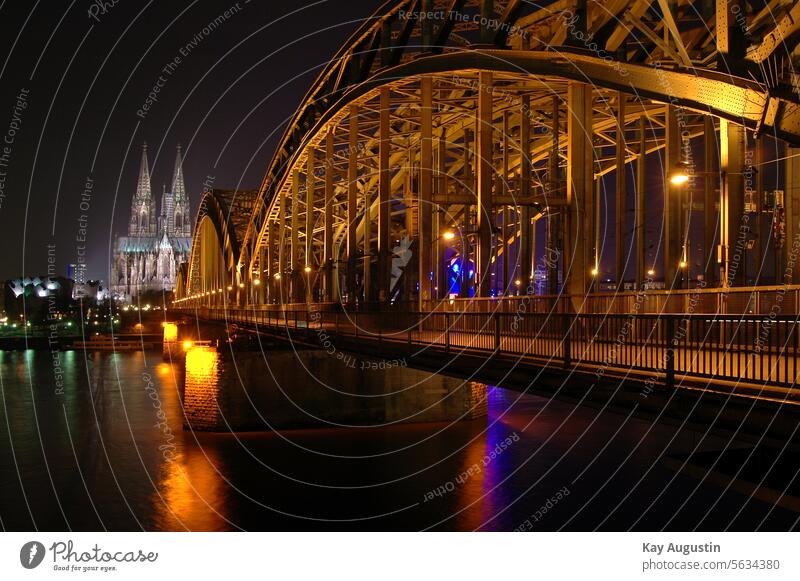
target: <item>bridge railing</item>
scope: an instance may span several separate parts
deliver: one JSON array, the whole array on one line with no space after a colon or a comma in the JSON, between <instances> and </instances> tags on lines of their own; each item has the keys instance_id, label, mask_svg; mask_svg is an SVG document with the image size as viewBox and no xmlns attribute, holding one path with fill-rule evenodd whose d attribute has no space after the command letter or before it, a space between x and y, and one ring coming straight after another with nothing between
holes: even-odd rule
<instances>
[{"instance_id":1,"label":"bridge railing","mask_svg":"<svg viewBox=\"0 0 800 581\"><path fill-rule=\"evenodd\" d=\"M409 357L421 352L453 356L459 353L535 361L560 367L580 366L601 376L610 371L623 372L631 370L653 374L660 381L673 385L677 376L794 387L799 374L800 323L797 316L760 315L730 316L694 315L525 313L426 312L362 312L305 310L199 309L194 312L199 318L220 320L280 334L322 347L328 339L335 338L354 350L362 348L376 355L388 355L400 349Z\"/></svg>"},{"instance_id":2,"label":"bridge railing","mask_svg":"<svg viewBox=\"0 0 800 581\"><path fill-rule=\"evenodd\" d=\"M460 298L425 301L422 305L422 310L436 312L567 313L574 311L576 305L581 305L581 312L597 314L659 313L670 314L694 313L717 314L746 314L795 313L800 312L800 285L777 285L773 286L681 289L677 290L657 290L614 292L596 292L581 296L575 301L568 295L521 295L490 298Z\"/></svg>"}]
</instances>

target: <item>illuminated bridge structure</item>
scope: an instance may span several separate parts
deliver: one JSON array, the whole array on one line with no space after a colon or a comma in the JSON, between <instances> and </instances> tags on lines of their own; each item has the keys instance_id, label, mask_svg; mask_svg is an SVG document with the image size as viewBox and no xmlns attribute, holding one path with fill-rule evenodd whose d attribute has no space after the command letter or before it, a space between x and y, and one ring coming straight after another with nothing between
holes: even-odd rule
<instances>
[{"instance_id":1,"label":"illuminated bridge structure","mask_svg":"<svg viewBox=\"0 0 800 581\"><path fill-rule=\"evenodd\" d=\"M279 329L317 345L321 336L338 336L353 349L437 355L456 352L552 364L577 369L657 376L671 384L676 378L770 384L784 397L797 382L800 220L800 88L793 68L800 31L800 3L733 0L554 0L405 0L388 2L359 28L325 67L292 116L257 192L205 195L196 218L192 255L172 308L264 330Z\"/></svg>"}]
</instances>

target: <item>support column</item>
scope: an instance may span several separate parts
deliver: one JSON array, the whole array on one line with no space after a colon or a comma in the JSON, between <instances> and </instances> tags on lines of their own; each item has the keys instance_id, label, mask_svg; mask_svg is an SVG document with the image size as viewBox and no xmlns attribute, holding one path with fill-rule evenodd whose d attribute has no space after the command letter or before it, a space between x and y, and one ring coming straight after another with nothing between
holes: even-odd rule
<instances>
[{"instance_id":1,"label":"support column","mask_svg":"<svg viewBox=\"0 0 800 581\"><path fill-rule=\"evenodd\" d=\"M675 108L671 105L667 105L666 112L666 144L665 149L664 178L663 251L665 289L680 288L679 273L679 264L681 260L682 246L681 213L681 193L685 186L673 184L670 179L676 171L679 162L683 161L681 155L681 138Z\"/></svg>"},{"instance_id":2,"label":"support column","mask_svg":"<svg viewBox=\"0 0 800 581\"><path fill-rule=\"evenodd\" d=\"M418 215L419 269L419 302L420 308L431 300L433 295L432 290L432 224L433 161L432 104L433 81L432 77L423 77L420 82L421 98L420 182L419 189Z\"/></svg>"},{"instance_id":3,"label":"support column","mask_svg":"<svg viewBox=\"0 0 800 581\"><path fill-rule=\"evenodd\" d=\"M436 246L435 266L438 290L434 297L438 299L446 298L450 292L449 277L445 264L447 244L442 237L444 230L449 228L449 218L444 211L447 206L437 206L435 206L435 220L434 227ZM447 196L448 189L446 128L442 127L439 135L437 157L437 192L439 196Z\"/></svg>"},{"instance_id":4,"label":"support column","mask_svg":"<svg viewBox=\"0 0 800 581\"><path fill-rule=\"evenodd\" d=\"M741 62L746 58L747 42L747 36L744 28L739 22L746 13L746 5L745 0L716 0L716 42L718 54L718 70L735 74L745 72Z\"/></svg>"},{"instance_id":5,"label":"support column","mask_svg":"<svg viewBox=\"0 0 800 581\"><path fill-rule=\"evenodd\" d=\"M391 241L390 237L391 203L391 181L392 177L389 166L391 147L390 109L391 105L390 90L387 86L380 89L379 148L378 212L377 266L378 302L385 303L390 299L391 269Z\"/></svg>"},{"instance_id":6,"label":"support column","mask_svg":"<svg viewBox=\"0 0 800 581\"><path fill-rule=\"evenodd\" d=\"M566 264L567 260L563 253L563 230L566 223L564 216L567 206L558 207L553 204L548 207L547 226L547 241L545 253L545 261L547 273L547 295L558 295L559 259ZM560 120L559 103L559 98L554 96L552 102L552 127L551 132L552 142L548 165L549 183L548 198L561 198L560 186L559 149Z\"/></svg>"},{"instance_id":7,"label":"support column","mask_svg":"<svg viewBox=\"0 0 800 581\"><path fill-rule=\"evenodd\" d=\"M275 248L274 242L275 240L273 224L268 223L266 230L267 230L265 247L266 245L266 277L262 282L266 296L266 302L270 303L274 302L275 292L274 282L275 268L274 264L275 260L274 252Z\"/></svg>"},{"instance_id":8,"label":"support column","mask_svg":"<svg viewBox=\"0 0 800 581\"><path fill-rule=\"evenodd\" d=\"M800 243L800 148L786 147L784 197L785 219L785 233L779 255L780 263L780 278L775 282L779 284L800 284L800 258L797 254L797 248Z\"/></svg>"},{"instance_id":9,"label":"support column","mask_svg":"<svg viewBox=\"0 0 800 581\"><path fill-rule=\"evenodd\" d=\"M468 264L471 252L471 241L468 232L471 226L470 213L470 206L465 206L463 212L463 222L461 231L462 261L462 267L459 274L460 283L459 284L459 298L469 298L469 289L477 277L469 277L468 272L469 271ZM472 136L469 129L465 127L463 137L464 146L463 151L463 180L464 188L477 195L477 189L474 185L470 154L473 149ZM475 260L475 272L479 272L478 258L476 253Z\"/></svg>"},{"instance_id":10,"label":"support column","mask_svg":"<svg viewBox=\"0 0 800 581\"><path fill-rule=\"evenodd\" d=\"M306 186L306 198L305 243L304 276L305 295L306 303L309 304L313 302L313 282L316 275L313 257L313 242L314 238L313 233L314 228L315 206L315 160L316 152L314 148L309 148L307 155Z\"/></svg>"},{"instance_id":11,"label":"support column","mask_svg":"<svg viewBox=\"0 0 800 581\"><path fill-rule=\"evenodd\" d=\"M625 125L625 111L626 97L624 93L618 92L616 151L616 187L615 196L616 200L615 209L616 216L615 223L615 271L617 288L620 292L624 289L625 263L625 238L627 211L626 205L627 191L626 158Z\"/></svg>"},{"instance_id":12,"label":"support column","mask_svg":"<svg viewBox=\"0 0 800 581\"><path fill-rule=\"evenodd\" d=\"M764 238L762 228L762 202L764 198L764 173L763 169L764 145L762 135L757 135L754 144L755 182L755 191L754 195L755 211L753 230L754 230L754 246L753 253L755 258L754 263L754 286L760 285L763 277L764 259Z\"/></svg>"},{"instance_id":13,"label":"support column","mask_svg":"<svg viewBox=\"0 0 800 581\"><path fill-rule=\"evenodd\" d=\"M358 193L357 184L358 170L357 166L358 160L358 106L352 105L349 112L349 148L348 167L347 228L347 241L346 245L348 262L346 275L348 303L356 303L357 237L357 200Z\"/></svg>"},{"instance_id":14,"label":"support column","mask_svg":"<svg viewBox=\"0 0 800 581\"><path fill-rule=\"evenodd\" d=\"M479 85L477 115L477 194L478 200L477 223L477 230L478 238L476 267L479 281L477 296L486 297L491 295L492 282L491 277L491 264L493 232L492 220L493 210L492 182L493 174L493 102L492 87L493 81L491 72L480 72L479 77Z\"/></svg>"},{"instance_id":15,"label":"support column","mask_svg":"<svg viewBox=\"0 0 800 581\"><path fill-rule=\"evenodd\" d=\"M530 138L530 96L522 96L520 118L520 190L518 194L522 204L520 208L520 223L521 233L519 249L521 292L525 295L530 287L535 267L535 256L534 252L535 238L532 234L531 213L531 208L528 204L531 196Z\"/></svg>"},{"instance_id":16,"label":"support column","mask_svg":"<svg viewBox=\"0 0 800 581\"><path fill-rule=\"evenodd\" d=\"M267 270L265 267L266 255L266 249L262 246L259 251L259 272L257 278L259 281L259 285L257 285L255 295L257 304L265 304L266 289L268 280L264 276ZM212 295L212 299L216 302L218 297Z\"/></svg>"},{"instance_id":17,"label":"support column","mask_svg":"<svg viewBox=\"0 0 800 581\"><path fill-rule=\"evenodd\" d=\"M714 167L714 160L717 156L717 144L713 116L704 116L704 167L705 173L704 182L704 281L709 288L715 286L718 271L717 250L717 236L716 211L715 207L718 200L715 190L716 177L713 173Z\"/></svg>"},{"instance_id":18,"label":"support column","mask_svg":"<svg viewBox=\"0 0 800 581\"><path fill-rule=\"evenodd\" d=\"M592 88L583 83L570 81L568 91L568 127L567 202L569 233L564 242L564 278L566 287L571 297L573 309L578 313L584 302L584 297L591 283L588 254L594 237L592 224L594 216L593 199L594 195L593 180L592 120Z\"/></svg>"},{"instance_id":19,"label":"support column","mask_svg":"<svg viewBox=\"0 0 800 581\"><path fill-rule=\"evenodd\" d=\"M295 168L292 178L291 223L290 278L290 303L300 302L302 296L300 290L302 277L300 263L300 258L302 251L299 241L299 232L300 222L299 218L300 200L300 184L299 171Z\"/></svg>"},{"instance_id":20,"label":"support column","mask_svg":"<svg viewBox=\"0 0 800 581\"><path fill-rule=\"evenodd\" d=\"M324 278L324 300L328 302L338 300L337 285L334 279L335 273L334 263L336 258L333 254L333 222L334 188L333 180L334 176L334 139L333 132L331 129L326 136L325 163L325 193L324 220L323 263L325 271Z\"/></svg>"},{"instance_id":21,"label":"support column","mask_svg":"<svg viewBox=\"0 0 800 581\"><path fill-rule=\"evenodd\" d=\"M744 128L724 120L720 120L721 164L723 179L721 187L720 212L720 236L723 258L723 287L740 286L745 285L746 255L746 242L749 235L749 216L744 214L743 202L744 198L744 157L745 137Z\"/></svg>"},{"instance_id":22,"label":"support column","mask_svg":"<svg viewBox=\"0 0 800 581\"><path fill-rule=\"evenodd\" d=\"M502 205L500 213L502 217L502 278L499 282L500 287L504 296L511 294L513 287L513 277L510 272L512 265L510 255L509 239L512 235L511 225L512 208L507 205ZM506 196L509 192L508 185L509 163L509 111L503 112L503 134L501 144L502 148L501 155L501 164L502 172L499 183L498 194Z\"/></svg>"},{"instance_id":23,"label":"support column","mask_svg":"<svg viewBox=\"0 0 800 581\"><path fill-rule=\"evenodd\" d=\"M363 192L363 201L362 230L363 234L362 243L362 277L363 297L364 303L373 303L376 299L376 295L373 283L372 260L373 253L372 244L372 216L371 211L372 205L371 192L366 187Z\"/></svg>"},{"instance_id":24,"label":"support column","mask_svg":"<svg viewBox=\"0 0 800 581\"><path fill-rule=\"evenodd\" d=\"M649 278L648 271L650 266L645 264L646 244L646 212L645 203L646 197L645 193L646 183L646 143L647 115L641 115L639 121L639 156L637 160L636 210L635 226L636 234L636 290L643 290L645 281Z\"/></svg>"},{"instance_id":25,"label":"support column","mask_svg":"<svg viewBox=\"0 0 800 581\"><path fill-rule=\"evenodd\" d=\"M278 238L278 268L277 277L278 303L281 304L288 302L285 290L286 286L285 279L287 278L286 265L286 195L285 190L282 189L279 194L279 206L278 227L279 231Z\"/></svg>"}]
</instances>

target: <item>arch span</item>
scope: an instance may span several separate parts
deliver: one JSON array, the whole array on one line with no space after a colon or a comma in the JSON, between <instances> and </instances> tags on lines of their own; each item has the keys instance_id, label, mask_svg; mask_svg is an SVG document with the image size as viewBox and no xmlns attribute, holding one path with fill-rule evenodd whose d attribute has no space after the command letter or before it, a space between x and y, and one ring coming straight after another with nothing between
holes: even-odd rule
<instances>
[{"instance_id":1,"label":"arch span","mask_svg":"<svg viewBox=\"0 0 800 581\"><path fill-rule=\"evenodd\" d=\"M688 18L689 2L668 3L661 0L621 0L605 3L555 1L534 4L515 0L403 0L385 3L336 53L299 105L274 154L237 246L210 212L196 225L199 234L213 229L223 248L226 276L248 290L238 295L240 302L281 303L345 300L351 302L435 301L456 294L463 297L515 294L542 275L547 291L582 296L594 287L606 239L597 218L606 176L614 177L613 211L616 285L621 289L627 275L638 289L655 273L669 286L688 282L689 213L681 188L669 178L677 171L691 170L690 182L702 188L702 276L716 285L745 282L731 255L737 226L756 203L746 201L745 167L755 139L764 136L800 145L800 111L787 58L797 41L796 4L782 6L767 20L764 10L743 12L737 1L703 5L697 23ZM649 189L646 155L657 151L663 209L660 228L648 232L646 207L657 199ZM749 35L727 24L732 4L747 17ZM800 232L800 220L790 218L792 233ZM553 259L541 261L543 241ZM416 18L420 11L440 14L435 18ZM636 172L633 196L627 173ZM701 137L704 155L694 158ZM655 256L647 256L646 247L656 244ZM546 227L546 235L537 234L537 222ZM632 197L634 214L627 218Z\"/></svg>"}]
</instances>

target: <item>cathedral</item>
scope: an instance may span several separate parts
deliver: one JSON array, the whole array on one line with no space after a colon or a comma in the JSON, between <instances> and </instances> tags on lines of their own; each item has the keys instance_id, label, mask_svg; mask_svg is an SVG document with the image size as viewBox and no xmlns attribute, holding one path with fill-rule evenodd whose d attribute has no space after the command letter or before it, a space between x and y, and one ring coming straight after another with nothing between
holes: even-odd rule
<instances>
[{"instance_id":1,"label":"cathedral","mask_svg":"<svg viewBox=\"0 0 800 581\"><path fill-rule=\"evenodd\" d=\"M188 262L191 246L192 223L189 201L186 191L182 168L181 150L178 146L171 187L169 191L162 191L160 213L156 212L156 204L151 188L146 144L143 149L136 192L132 202L127 236L118 237L115 244L110 287L112 294L119 300L130 300L146 291L172 291L175 286L176 276L181 263Z\"/></svg>"}]
</instances>

